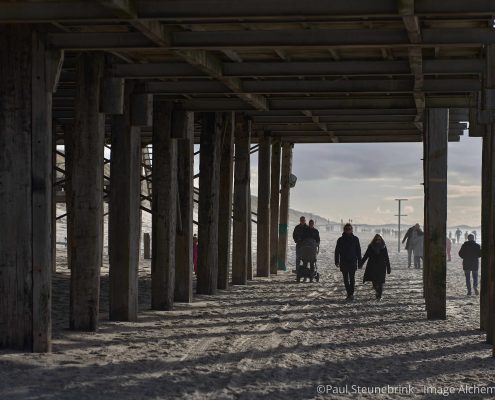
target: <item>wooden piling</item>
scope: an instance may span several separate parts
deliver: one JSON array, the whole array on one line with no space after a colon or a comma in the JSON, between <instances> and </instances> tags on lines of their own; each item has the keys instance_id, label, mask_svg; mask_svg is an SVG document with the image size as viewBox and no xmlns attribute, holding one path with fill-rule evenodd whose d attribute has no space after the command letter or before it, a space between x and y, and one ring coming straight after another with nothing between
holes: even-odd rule
<instances>
[{"instance_id":1,"label":"wooden piling","mask_svg":"<svg viewBox=\"0 0 495 400\"><path fill-rule=\"evenodd\" d=\"M143 245L144 251L143 258L146 260L151 259L151 238L149 233L144 233L143 236Z\"/></svg>"},{"instance_id":2,"label":"wooden piling","mask_svg":"<svg viewBox=\"0 0 495 400\"><path fill-rule=\"evenodd\" d=\"M72 227L71 254L71 281L70 326L72 330L96 331L98 326L99 303L100 270L102 263L103 239L103 184L104 114L99 113L100 81L102 76L104 61L102 53L87 53L78 54L76 69L76 90L74 126L70 142L73 147L69 152L74 158L69 164L72 168L70 172L71 180L71 200L72 210L68 215Z\"/></svg>"},{"instance_id":3,"label":"wooden piling","mask_svg":"<svg viewBox=\"0 0 495 400\"><path fill-rule=\"evenodd\" d=\"M482 171L481 178L482 184L481 207L481 219L482 223L481 228L481 249L482 253L481 260L480 289L480 330L486 330L489 316L488 289L489 268L490 244L489 236L491 221L490 217L491 203L491 176L490 172L491 166L491 158L490 153L492 146L491 124L484 127L484 132L482 140Z\"/></svg>"},{"instance_id":4,"label":"wooden piling","mask_svg":"<svg viewBox=\"0 0 495 400\"><path fill-rule=\"evenodd\" d=\"M270 277L270 187L270 177L271 173L270 169L271 163L270 153L271 137L266 136L260 138L258 158L258 199L257 222L257 276L266 277Z\"/></svg>"},{"instance_id":5,"label":"wooden piling","mask_svg":"<svg viewBox=\"0 0 495 400\"><path fill-rule=\"evenodd\" d=\"M248 200L249 196L250 156L250 147L251 123L242 114L236 114L235 129L235 156L234 179L233 232L232 269L232 283L238 285L245 285L247 282L248 268L248 225L251 217Z\"/></svg>"},{"instance_id":6,"label":"wooden piling","mask_svg":"<svg viewBox=\"0 0 495 400\"><path fill-rule=\"evenodd\" d=\"M252 219L253 219L252 210L252 202L250 182L250 172L249 172L248 195L248 204L247 211L248 209L247 224L247 231L248 229L247 236L247 280L253 280L254 278L253 264L252 243L252 228L253 224Z\"/></svg>"},{"instance_id":7,"label":"wooden piling","mask_svg":"<svg viewBox=\"0 0 495 400\"><path fill-rule=\"evenodd\" d=\"M0 237L0 347L29 351L44 352L51 350L51 318L52 228L52 130L51 121L52 87L49 83L50 62L46 48L44 36L29 25L5 25L0 27L0 145Z\"/></svg>"},{"instance_id":8,"label":"wooden piling","mask_svg":"<svg viewBox=\"0 0 495 400\"><path fill-rule=\"evenodd\" d=\"M228 289L229 285L230 254L232 222L233 180L233 176L234 166L233 162L234 142L234 113L230 113L225 116L222 138L220 174L219 222L218 239L218 289Z\"/></svg>"},{"instance_id":9,"label":"wooden piling","mask_svg":"<svg viewBox=\"0 0 495 400\"><path fill-rule=\"evenodd\" d=\"M172 104L155 99L153 105L153 141L152 188L152 268L151 272L152 286L152 309L159 310L172 310L173 306L175 286L175 259L177 207L177 140L171 138L172 114Z\"/></svg>"},{"instance_id":10,"label":"wooden piling","mask_svg":"<svg viewBox=\"0 0 495 400\"><path fill-rule=\"evenodd\" d=\"M281 150L281 145L279 140L273 140L272 143L271 166L271 179L270 202L270 274L277 274L277 256L278 242L279 220L279 206L280 184L280 172Z\"/></svg>"},{"instance_id":11,"label":"wooden piling","mask_svg":"<svg viewBox=\"0 0 495 400\"><path fill-rule=\"evenodd\" d=\"M140 203L141 185L141 145L140 128L132 125L131 118L131 100L133 96L133 83L129 81L125 83L124 100L124 111L122 115L116 115L112 116L110 182L109 211L109 235L108 239L109 261L109 316L111 321L136 321L138 309L138 272L140 253L141 219Z\"/></svg>"},{"instance_id":12,"label":"wooden piling","mask_svg":"<svg viewBox=\"0 0 495 400\"><path fill-rule=\"evenodd\" d=\"M181 225L177 227L176 246L175 300L176 302L192 302L193 250L192 240L193 234L193 186L194 164L194 113L188 112L174 108L172 117L173 121L172 126L172 136L178 138L177 144L178 182L179 214L181 218Z\"/></svg>"},{"instance_id":13,"label":"wooden piling","mask_svg":"<svg viewBox=\"0 0 495 400\"><path fill-rule=\"evenodd\" d=\"M277 265L280 270L286 270L287 256L288 233L289 215L290 193L289 179L292 169L292 160L293 144L285 142L282 146L281 189L280 193L279 228L278 255Z\"/></svg>"},{"instance_id":14,"label":"wooden piling","mask_svg":"<svg viewBox=\"0 0 495 400\"><path fill-rule=\"evenodd\" d=\"M426 294L427 319L446 319L446 256L445 252L446 244L447 196L447 154L449 109L428 109L426 115L426 126L424 138L425 146L425 206L424 265L427 289Z\"/></svg>"},{"instance_id":15,"label":"wooden piling","mask_svg":"<svg viewBox=\"0 0 495 400\"><path fill-rule=\"evenodd\" d=\"M201 151L200 161L198 219L198 256L197 293L211 295L217 293L218 279L218 233L219 211L220 156L223 122L225 115L221 113L205 113L200 114L202 128L200 141Z\"/></svg>"},{"instance_id":16,"label":"wooden piling","mask_svg":"<svg viewBox=\"0 0 495 400\"><path fill-rule=\"evenodd\" d=\"M486 180L488 188L487 192L488 214L488 220L482 222L487 222L488 227L487 232L488 236L486 241L487 245L487 261L485 266L487 275L486 278L486 311L485 320L486 340L488 344L494 345L493 350L493 354L495 357L495 265L495 251L493 244L495 237L495 156L495 139L494 137L495 127L494 123L487 126L487 138L486 142L487 146L487 168L488 176Z\"/></svg>"}]
</instances>

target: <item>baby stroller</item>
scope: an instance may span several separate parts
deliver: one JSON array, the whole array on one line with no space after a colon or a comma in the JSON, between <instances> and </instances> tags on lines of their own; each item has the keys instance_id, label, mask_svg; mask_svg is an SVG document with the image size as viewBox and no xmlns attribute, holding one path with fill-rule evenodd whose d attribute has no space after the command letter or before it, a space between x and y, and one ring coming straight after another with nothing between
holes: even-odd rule
<instances>
[{"instance_id":1,"label":"baby stroller","mask_svg":"<svg viewBox=\"0 0 495 400\"><path fill-rule=\"evenodd\" d=\"M311 283L314 280L319 283L320 275L317 266L317 255L319 251L319 247L316 241L311 238L307 238L302 242L301 247L301 257L302 265L299 265L297 269L297 282L301 282L300 281L303 277L305 282L308 277Z\"/></svg>"}]
</instances>

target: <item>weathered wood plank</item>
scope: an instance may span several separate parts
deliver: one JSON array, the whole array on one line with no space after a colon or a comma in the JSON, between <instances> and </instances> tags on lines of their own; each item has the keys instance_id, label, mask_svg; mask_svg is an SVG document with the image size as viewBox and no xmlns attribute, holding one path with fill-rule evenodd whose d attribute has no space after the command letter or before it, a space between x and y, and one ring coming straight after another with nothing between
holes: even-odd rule
<instances>
[{"instance_id":1,"label":"weathered wood plank","mask_svg":"<svg viewBox=\"0 0 495 400\"><path fill-rule=\"evenodd\" d=\"M224 122L224 128L222 134L221 163L220 168L221 172L220 177L219 219L218 258L218 289L227 289L229 285L230 255L232 220L233 182L233 176L234 166L233 162L235 117L233 113L227 113Z\"/></svg>"},{"instance_id":2,"label":"weathered wood plank","mask_svg":"<svg viewBox=\"0 0 495 400\"><path fill-rule=\"evenodd\" d=\"M102 261L103 239L103 199L104 153L104 115L99 113L100 84L104 63L103 55L99 53L83 53L78 55L76 71L77 78L74 127L71 140L73 147L71 151L73 158L71 162L71 198L72 209L68 216L71 221L73 233L71 243L71 283L70 328L74 330L96 331L98 326L99 306L100 272Z\"/></svg>"},{"instance_id":3,"label":"weathered wood plank","mask_svg":"<svg viewBox=\"0 0 495 400\"><path fill-rule=\"evenodd\" d=\"M193 186L194 164L194 117L193 113L174 108L171 137L178 137L177 145L178 149L177 153L178 175L178 192L180 208L179 213L181 220L180 228L178 225L176 240L176 265L175 288L175 301L180 302L192 302L193 249L192 245L193 229Z\"/></svg>"},{"instance_id":4,"label":"weathered wood plank","mask_svg":"<svg viewBox=\"0 0 495 400\"><path fill-rule=\"evenodd\" d=\"M232 264L232 283L238 285L245 285L247 282L248 264L248 225L250 222L249 201L248 203L250 175L250 149L251 123L245 117L240 114L236 114L235 129L235 157L234 180L234 198L233 221L233 241Z\"/></svg>"},{"instance_id":5,"label":"weathered wood plank","mask_svg":"<svg viewBox=\"0 0 495 400\"><path fill-rule=\"evenodd\" d=\"M277 264L278 235L279 227L279 211L280 179L281 145L280 140L273 140L272 143L271 166L271 170L270 215L270 274L277 274L278 269Z\"/></svg>"},{"instance_id":6,"label":"weathered wood plank","mask_svg":"<svg viewBox=\"0 0 495 400\"><path fill-rule=\"evenodd\" d=\"M140 201L141 187L141 145L140 128L132 125L131 116L131 105L133 94L133 83L129 81L125 83L124 98L124 111L122 115L116 115L112 116L110 182L109 211L109 235L108 239L109 261L109 315L111 321L136 321L138 310L138 271L140 251L141 219Z\"/></svg>"},{"instance_id":7,"label":"weathered wood plank","mask_svg":"<svg viewBox=\"0 0 495 400\"><path fill-rule=\"evenodd\" d=\"M278 269L282 270L286 270L287 255L288 233L289 214L290 194L289 177L292 170L292 160L293 146L291 143L285 142L282 146L282 156L281 179L280 204L279 217L279 228L278 255Z\"/></svg>"},{"instance_id":8,"label":"weathered wood plank","mask_svg":"<svg viewBox=\"0 0 495 400\"><path fill-rule=\"evenodd\" d=\"M152 221L152 309L161 310L173 310L175 283L175 259L177 208L177 141L171 138L172 114L172 104L155 99L153 105L153 153L152 176L153 183L152 196L152 208L153 212Z\"/></svg>"},{"instance_id":9,"label":"weathered wood plank","mask_svg":"<svg viewBox=\"0 0 495 400\"><path fill-rule=\"evenodd\" d=\"M271 152L271 137L265 136L259 140L258 169L258 199L257 222L257 276L266 277L270 277L270 198Z\"/></svg>"},{"instance_id":10,"label":"weathered wood plank","mask_svg":"<svg viewBox=\"0 0 495 400\"><path fill-rule=\"evenodd\" d=\"M200 188L198 210L198 257L199 261L198 269L197 294L216 294L218 284L218 234L219 210L220 155L223 123L225 115L221 113L201 113L202 122L200 168L199 184Z\"/></svg>"},{"instance_id":11,"label":"weathered wood plank","mask_svg":"<svg viewBox=\"0 0 495 400\"><path fill-rule=\"evenodd\" d=\"M424 263L427 276L427 288L426 306L428 319L446 319L446 256L445 252L446 244L447 196L447 155L448 133L448 109L428 109L425 137L427 144L425 156L427 173L425 177L425 198L426 206L424 243L426 243L424 257Z\"/></svg>"}]
</instances>

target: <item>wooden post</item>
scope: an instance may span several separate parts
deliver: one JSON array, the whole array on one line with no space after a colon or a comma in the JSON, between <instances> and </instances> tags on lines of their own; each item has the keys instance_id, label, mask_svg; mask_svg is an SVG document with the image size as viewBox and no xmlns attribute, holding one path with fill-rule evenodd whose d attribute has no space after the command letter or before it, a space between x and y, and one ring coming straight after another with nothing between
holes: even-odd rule
<instances>
[{"instance_id":1,"label":"wooden post","mask_svg":"<svg viewBox=\"0 0 495 400\"><path fill-rule=\"evenodd\" d=\"M425 230L424 241L425 245L424 260L424 267L426 272L427 286L426 306L428 319L446 319L446 256L445 252L446 244L447 196L447 154L449 109L428 109L426 115L426 128L424 138L426 151L425 156L426 166L425 183Z\"/></svg>"},{"instance_id":2,"label":"wooden post","mask_svg":"<svg viewBox=\"0 0 495 400\"><path fill-rule=\"evenodd\" d=\"M250 159L250 147L251 123L245 117L240 114L236 114L235 133L235 157L234 180L233 232L232 269L232 284L243 285L247 284L248 260L248 225L251 217L249 207Z\"/></svg>"},{"instance_id":3,"label":"wooden post","mask_svg":"<svg viewBox=\"0 0 495 400\"><path fill-rule=\"evenodd\" d=\"M278 258L277 263L280 270L286 270L287 256L288 232L289 214L290 192L289 179L292 168L292 152L293 144L289 143L284 143L282 147L282 160L281 181L280 204L280 213L278 251Z\"/></svg>"},{"instance_id":4,"label":"wooden post","mask_svg":"<svg viewBox=\"0 0 495 400\"><path fill-rule=\"evenodd\" d=\"M133 83L129 81L125 83L124 100L124 114L112 116L110 182L109 211L109 235L108 239L109 261L109 316L111 321L136 321L138 310L138 270L140 255L141 214L140 207L141 181L141 145L140 128L132 125L131 118L131 102L133 87Z\"/></svg>"},{"instance_id":5,"label":"wooden post","mask_svg":"<svg viewBox=\"0 0 495 400\"><path fill-rule=\"evenodd\" d=\"M152 268L151 272L152 286L152 309L159 310L172 310L173 306L175 285L175 247L177 211L177 140L171 138L172 116L172 104L155 99L153 105L153 152L152 175L152 208L153 212L152 221Z\"/></svg>"},{"instance_id":6,"label":"wooden post","mask_svg":"<svg viewBox=\"0 0 495 400\"><path fill-rule=\"evenodd\" d=\"M270 154L271 137L265 136L260 138L258 160L258 199L257 222L257 276L266 277L270 277L270 173L271 175L270 167L271 163Z\"/></svg>"},{"instance_id":7,"label":"wooden post","mask_svg":"<svg viewBox=\"0 0 495 400\"><path fill-rule=\"evenodd\" d=\"M270 212L270 274L277 274L277 257L278 241L279 219L279 205L280 183L280 172L281 150L280 140L274 140L272 144L271 171Z\"/></svg>"},{"instance_id":8,"label":"wooden post","mask_svg":"<svg viewBox=\"0 0 495 400\"><path fill-rule=\"evenodd\" d=\"M145 233L143 234L143 238L144 256L143 254L144 259L151 259L151 240L150 235L149 233Z\"/></svg>"},{"instance_id":9,"label":"wooden post","mask_svg":"<svg viewBox=\"0 0 495 400\"><path fill-rule=\"evenodd\" d=\"M72 209L68 215L73 230L71 244L71 281L70 326L72 330L96 331L98 326L100 271L102 263L103 237L103 183L104 167L103 163L104 137L104 114L99 114L99 100L100 82L103 70L103 54L87 52L78 55L76 70L76 90L74 127L70 143L73 147L68 152L74 157L68 164L73 168L70 172L71 180L71 201Z\"/></svg>"},{"instance_id":10,"label":"wooden post","mask_svg":"<svg viewBox=\"0 0 495 400\"><path fill-rule=\"evenodd\" d=\"M223 123L225 115L221 113L201 113L202 129L200 141L201 151L200 162L198 220L198 257L199 261L197 287L197 294L216 294L218 284L218 238L219 202L220 157Z\"/></svg>"},{"instance_id":11,"label":"wooden post","mask_svg":"<svg viewBox=\"0 0 495 400\"><path fill-rule=\"evenodd\" d=\"M0 202L0 280L0 347L29 351L46 352L51 350L51 322L52 222L52 139L51 110L53 86L49 83L50 59L46 50L43 35L35 31L31 25L5 25L0 27Z\"/></svg>"},{"instance_id":12,"label":"wooden post","mask_svg":"<svg viewBox=\"0 0 495 400\"><path fill-rule=\"evenodd\" d=\"M252 212L252 200L251 196L250 177L250 171L249 173L248 196L248 204L247 211L248 209L247 222L247 227L248 231L247 236L247 280L253 280L254 276L253 270L252 249L252 226L253 222L252 221L253 217Z\"/></svg>"},{"instance_id":13,"label":"wooden post","mask_svg":"<svg viewBox=\"0 0 495 400\"><path fill-rule=\"evenodd\" d=\"M486 127L486 136L484 139L483 145L487 147L486 152L486 170L488 177L482 182L487 184L488 188L484 194L487 205L487 215L488 219L481 221L487 225L487 239L482 242L487 244L482 247L483 255L486 251L486 264L481 267L485 267L486 275L486 289L485 300L486 304L485 325L487 343L494 344L495 326L495 251L492 244L495 238L495 224L494 220L495 216L495 141L493 136L495 125L491 124ZM494 357L495 355L495 346L494 348ZM481 289L484 289L482 285Z\"/></svg>"},{"instance_id":14,"label":"wooden post","mask_svg":"<svg viewBox=\"0 0 495 400\"><path fill-rule=\"evenodd\" d=\"M56 213L57 207L56 195L57 187L56 185L57 181L57 173L56 169L57 165L57 141L56 122L52 120L52 140L51 157L52 155L51 166L52 178L51 185L52 183L51 190L52 194L51 199L51 221L52 227L51 244L52 258L51 256L52 268L52 273L55 274L57 265L56 260L57 259L56 254L57 230L57 211Z\"/></svg>"},{"instance_id":15,"label":"wooden post","mask_svg":"<svg viewBox=\"0 0 495 400\"><path fill-rule=\"evenodd\" d=\"M488 282L490 266L489 262L490 254L490 225L493 223L490 217L491 207L491 189L492 185L491 178L491 163L492 159L491 152L493 139L491 131L491 125L486 125L484 130L484 134L482 140L482 174L481 179L482 183L481 214L481 235L482 241L481 248L482 252L481 263L480 286L480 330L486 330L489 322Z\"/></svg>"},{"instance_id":16,"label":"wooden post","mask_svg":"<svg viewBox=\"0 0 495 400\"><path fill-rule=\"evenodd\" d=\"M188 303L192 301L193 251L192 239L193 235L193 186L194 164L194 113L174 109L173 120L178 122L172 124L172 135L179 138L177 145L178 149L177 153L178 161L178 193L180 206L178 211L181 218L181 225L176 237L176 266L175 289L175 301Z\"/></svg>"},{"instance_id":17,"label":"wooden post","mask_svg":"<svg viewBox=\"0 0 495 400\"><path fill-rule=\"evenodd\" d=\"M220 168L221 172L220 177L219 220L218 245L218 289L228 289L229 283L230 255L232 219L233 181L233 173L234 167L233 163L234 141L234 113L229 113L224 121L224 128L222 134L221 163Z\"/></svg>"}]
</instances>

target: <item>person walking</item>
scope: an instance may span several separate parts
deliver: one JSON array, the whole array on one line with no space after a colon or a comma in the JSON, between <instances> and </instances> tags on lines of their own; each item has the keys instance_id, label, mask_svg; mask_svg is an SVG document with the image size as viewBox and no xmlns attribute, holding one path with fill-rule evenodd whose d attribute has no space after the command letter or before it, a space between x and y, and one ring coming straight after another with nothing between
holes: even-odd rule
<instances>
[{"instance_id":1,"label":"person walking","mask_svg":"<svg viewBox=\"0 0 495 400\"><path fill-rule=\"evenodd\" d=\"M446 249L447 261L450 262L451 260L451 256L452 242L450 238L448 236L446 239Z\"/></svg>"},{"instance_id":2,"label":"person walking","mask_svg":"<svg viewBox=\"0 0 495 400\"><path fill-rule=\"evenodd\" d=\"M457 239L457 243L460 243L460 239L462 232L458 227L455 233L456 239Z\"/></svg>"},{"instance_id":3,"label":"person walking","mask_svg":"<svg viewBox=\"0 0 495 400\"><path fill-rule=\"evenodd\" d=\"M344 227L344 231L341 237L337 241L334 258L336 267L338 267L342 273L345 287L346 288L347 296L346 300L350 301L354 300L355 277L355 273L359 264L361 261L361 252L360 243L358 237L353 235L353 226L348 222Z\"/></svg>"},{"instance_id":4,"label":"person walking","mask_svg":"<svg viewBox=\"0 0 495 400\"><path fill-rule=\"evenodd\" d=\"M302 243L300 252L302 264L300 267L303 271L308 269L308 264L310 265L309 272L309 279L312 283L315 276L316 262L316 256L319 252L320 238L319 231L315 227L314 220L310 219L309 221L308 228L303 231L302 238ZM306 282L307 277L304 277L304 282ZM302 275L298 272L298 276ZM312 249L308 252L308 249Z\"/></svg>"},{"instance_id":5,"label":"person walking","mask_svg":"<svg viewBox=\"0 0 495 400\"><path fill-rule=\"evenodd\" d=\"M481 246L474 241L474 235L468 234L468 240L461 247L459 251L459 255L463 260L463 269L465 274L467 291L467 295L470 296L471 294L471 276L472 274L474 292L477 296L479 294L478 289L478 277L479 259L481 256Z\"/></svg>"},{"instance_id":6,"label":"person walking","mask_svg":"<svg viewBox=\"0 0 495 400\"><path fill-rule=\"evenodd\" d=\"M411 244L413 255L414 262L414 266L417 270L421 268L421 261L423 257L424 243L424 233L420 228L419 224L416 224L416 227L413 232L411 238Z\"/></svg>"},{"instance_id":7,"label":"person walking","mask_svg":"<svg viewBox=\"0 0 495 400\"><path fill-rule=\"evenodd\" d=\"M300 218L300 224L296 225L293 231L293 239L296 244L296 258L295 271L292 272L298 273L297 272L300 267L301 263L301 246L305 230L308 229L305 218L306 217L302 216Z\"/></svg>"},{"instance_id":8,"label":"person walking","mask_svg":"<svg viewBox=\"0 0 495 400\"><path fill-rule=\"evenodd\" d=\"M390 274L391 272L390 262L387 248L383 238L377 234L369 245L360 263L359 268L362 268L366 261L368 260L363 278L363 284L367 281L371 281L375 292L377 301L381 301L383 290L383 285L385 282L386 274Z\"/></svg>"},{"instance_id":9,"label":"person walking","mask_svg":"<svg viewBox=\"0 0 495 400\"><path fill-rule=\"evenodd\" d=\"M419 224L415 224L415 225L409 228L403 238L402 243L406 242L405 249L407 250L408 256L408 268L411 268L412 254L413 251L411 239L412 239L413 233L415 230L419 229Z\"/></svg>"}]
</instances>

